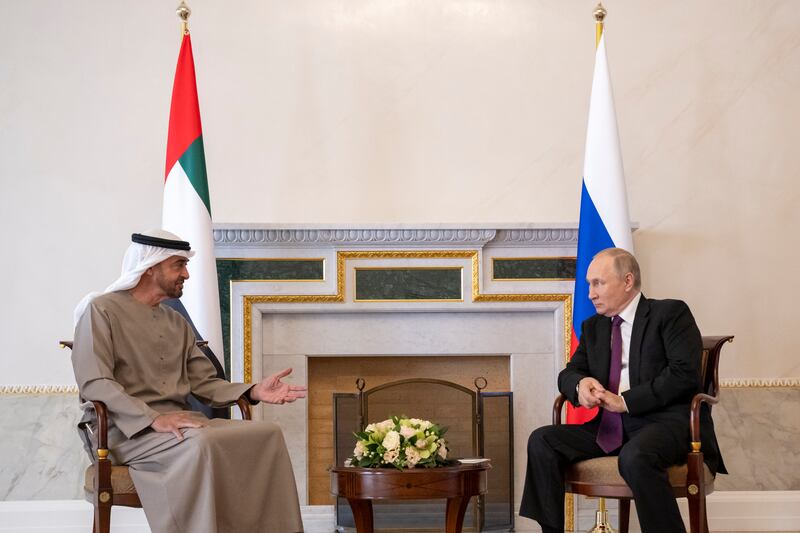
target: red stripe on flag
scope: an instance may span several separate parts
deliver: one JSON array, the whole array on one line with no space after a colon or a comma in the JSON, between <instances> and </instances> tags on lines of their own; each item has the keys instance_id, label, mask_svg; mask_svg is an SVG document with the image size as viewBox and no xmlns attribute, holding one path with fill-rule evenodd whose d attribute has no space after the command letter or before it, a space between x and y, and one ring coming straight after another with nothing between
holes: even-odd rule
<instances>
[{"instance_id":1,"label":"red stripe on flag","mask_svg":"<svg viewBox=\"0 0 800 533\"><path fill-rule=\"evenodd\" d=\"M598 408L587 409L583 407L575 407L569 402L567 402L566 420L568 424L582 424L591 420L598 414ZM573 354L577 348L579 343L576 333L573 328L571 339L571 344L570 353Z\"/></svg>"},{"instance_id":2,"label":"red stripe on flag","mask_svg":"<svg viewBox=\"0 0 800 533\"><path fill-rule=\"evenodd\" d=\"M193 57L190 35L184 35L179 54L175 75L170 113L166 158L165 182L168 174L176 162L183 154L194 140L198 138L202 133Z\"/></svg>"}]
</instances>

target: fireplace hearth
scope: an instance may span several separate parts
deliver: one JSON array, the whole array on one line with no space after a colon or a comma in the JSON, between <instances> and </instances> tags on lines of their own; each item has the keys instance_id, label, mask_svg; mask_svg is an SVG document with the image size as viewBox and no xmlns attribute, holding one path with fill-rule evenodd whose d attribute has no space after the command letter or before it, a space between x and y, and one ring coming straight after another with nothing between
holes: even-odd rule
<instances>
[{"instance_id":1,"label":"fireplace hearth","mask_svg":"<svg viewBox=\"0 0 800 533\"><path fill-rule=\"evenodd\" d=\"M513 529L514 517L511 465L513 456L512 392L486 392L488 381L484 376L472 379L474 385L471 389L450 381L430 378L413 378L394 381L369 388L363 377L356 380L357 393L334 393L332 398L334 435L334 465L344 467L346 459L352 455L355 441L354 431L363 431L367 424L381 421L399 415L428 420L447 428L448 457L452 460L481 457L490 459L492 466L488 476L488 493L472 500L465 516L465 531ZM444 504L442 500L375 500L373 504L376 530L426 531L444 527ZM337 528L355 527L350 505L341 497L336 503Z\"/></svg>"}]
</instances>

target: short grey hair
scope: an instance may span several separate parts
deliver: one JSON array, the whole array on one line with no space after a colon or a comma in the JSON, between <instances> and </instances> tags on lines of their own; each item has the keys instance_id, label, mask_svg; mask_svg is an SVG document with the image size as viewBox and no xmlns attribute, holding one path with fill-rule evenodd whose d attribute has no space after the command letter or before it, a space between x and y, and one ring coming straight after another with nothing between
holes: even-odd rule
<instances>
[{"instance_id":1,"label":"short grey hair","mask_svg":"<svg viewBox=\"0 0 800 533\"><path fill-rule=\"evenodd\" d=\"M633 277L633 288L637 290L641 289L641 274L638 262L634 256L627 250L620 248L608 248L596 253L595 258L602 256L612 257L615 270L619 277L623 279L626 274L631 273Z\"/></svg>"}]
</instances>

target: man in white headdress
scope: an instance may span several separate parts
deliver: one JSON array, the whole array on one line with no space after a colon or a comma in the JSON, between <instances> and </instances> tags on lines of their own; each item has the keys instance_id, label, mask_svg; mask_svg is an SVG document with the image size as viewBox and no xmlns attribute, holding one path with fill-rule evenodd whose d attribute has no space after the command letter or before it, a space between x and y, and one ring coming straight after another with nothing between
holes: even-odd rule
<instances>
[{"instance_id":1,"label":"man in white headdress","mask_svg":"<svg viewBox=\"0 0 800 533\"><path fill-rule=\"evenodd\" d=\"M279 427L273 423L212 419L188 410L187 398L190 393L211 406L228 406L244 394L253 402L281 404L305 397L305 387L289 385L280 380L291 372L289 368L254 385L230 383L218 378L214 366L196 346L194 334L183 316L160 302L181 296L184 282L190 277L186 266L193 253L189 244L170 232L155 230L134 236L124 258L121 277L101 294L89 294L75 309L76 327L71 361L82 398L106 403L109 413L109 449L113 462L128 465L153 533L232 533L248 531L290 533L303 531L294 476L286 445ZM95 416L88 403L83 421L93 425Z\"/></svg>"}]
</instances>

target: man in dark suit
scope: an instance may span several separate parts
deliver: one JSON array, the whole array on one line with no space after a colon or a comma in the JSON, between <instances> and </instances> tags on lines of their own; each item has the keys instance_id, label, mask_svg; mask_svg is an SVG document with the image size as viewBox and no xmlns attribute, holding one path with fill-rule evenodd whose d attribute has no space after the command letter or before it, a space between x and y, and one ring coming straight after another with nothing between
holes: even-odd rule
<instances>
[{"instance_id":1,"label":"man in dark suit","mask_svg":"<svg viewBox=\"0 0 800 533\"><path fill-rule=\"evenodd\" d=\"M579 347L558 378L558 388L575 405L601 408L594 420L582 425L545 426L534 431L529 438L527 470L520 515L537 520L545 533L564 532L564 468L568 464L600 456L618 455L619 472L631 488L643 533L673 533L686 531L665 472L669 466L684 463L690 450L689 415L691 398L700 390L699 368L702 345L701 335L688 306L680 300L649 300L642 295L640 270L635 258L625 250L611 247L597 254L588 268L589 297L598 313L582 323ZM705 405L701 417L702 447L706 462L712 471L726 473L719 452L709 412Z\"/></svg>"}]
</instances>

